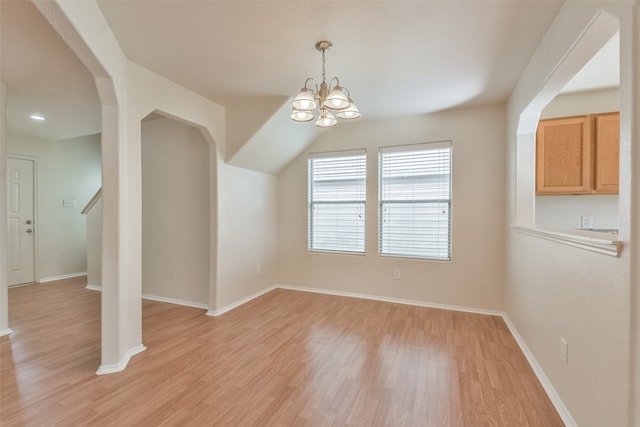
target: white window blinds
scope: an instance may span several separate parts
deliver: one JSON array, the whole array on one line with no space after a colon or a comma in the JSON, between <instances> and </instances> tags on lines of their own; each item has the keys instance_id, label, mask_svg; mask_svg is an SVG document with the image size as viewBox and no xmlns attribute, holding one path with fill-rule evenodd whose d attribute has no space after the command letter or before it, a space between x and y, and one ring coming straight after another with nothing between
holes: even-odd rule
<instances>
[{"instance_id":1,"label":"white window blinds","mask_svg":"<svg viewBox=\"0 0 640 427\"><path fill-rule=\"evenodd\" d=\"M310 154L308 164L309 224L309 250L360 253L365 253L365 212L366 190L366 154L364 150L337 153Z\"/></svg>"},{"instance_id":2,"label":"white window blinds","mask_svg":"<svg viewBox=\"0 0 640 427\"><path fill-rule=\"evenodd\" d=\"M379 249L381 255L447 260L451 258L451 142L380 148L379 155L379 199L380 203L379 234Z\"/></svg>"}]
</instances>

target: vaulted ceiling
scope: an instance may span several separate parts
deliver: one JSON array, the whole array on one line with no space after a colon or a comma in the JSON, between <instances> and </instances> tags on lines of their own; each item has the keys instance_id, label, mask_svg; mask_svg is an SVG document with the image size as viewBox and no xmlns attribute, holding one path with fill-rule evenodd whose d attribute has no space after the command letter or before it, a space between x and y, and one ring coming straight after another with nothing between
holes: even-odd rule
<instances>
[{"instance_id":1,"label":"vaulted ceiling","mask_svg":"<svg viewBox=\"0 0 640 427\"><path fill-rule=\"evenodd\" d=\"M362 111L361 122L393 116L421 114L447 109L505 101L561 6L563 1L514 0L422 1L250 1L176 0L170 1L100 0L96 1L126 56L132 61L222 105L227 108L227 147L234 160L243 166L274 173L318 134L313 123L292 123L288 118L288 104L309 76L321 81L321 56L314 46L317 40L331 40L335 46L327 54L327 78L338 76ZM8 86L9 129L57 139L99 132L99 104L92 77L34 7L27 1L2 2L1 78ZM32 124L27 115L32 112L40 112L50 117L46 124ZM257 156L256 147L270 144L273 159Z\"/></svg>"},{"instance_id":2,"label":"vaulted ceiling","mask_svg":"<svg viewBox=\"0 0 640 427\"><path fill-rule=\"evenodd\" d=\"M415 114L448 108L467 103L490 103L505 100L560 7L561 2L516 1L156 1L98 0L98 4L120 45L129 59L223 105L234 101L237 97L288 96L295 94L309 75L320 79L321 58L314 46L317 40L331 40L335 46L327 55L328 76L339 76L343 85L347 86L368 117Z\"/></svg>"}]
</instances>

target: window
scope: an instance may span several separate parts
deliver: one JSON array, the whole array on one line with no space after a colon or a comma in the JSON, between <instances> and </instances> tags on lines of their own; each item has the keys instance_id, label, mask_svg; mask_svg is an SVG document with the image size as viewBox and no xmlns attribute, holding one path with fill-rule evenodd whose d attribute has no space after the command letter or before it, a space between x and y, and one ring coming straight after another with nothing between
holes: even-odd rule
<instances>
[{"instance_id":1,"label":"window","mask_svg":"<svg viewBox=\"0 0 640 427\"><path fill-rule=\"evenodd\" d=\"M397 147L384 147L379 150L379 198L380 204L379 217L379 250L381 255L447 260L451 260L451 142L444 142Z\"/></svg>"},{"instance_id":2,"label":"window","mask_svg":"<svg viewBox=\"0 0 640 427\"><path fill-rule=\"evenodd\" d=\"M364 149L355 151L310 154L308 163L309 225L309 250L354 253L365 253L365 212L366 190L366 154Z\"/></svg>"}]
</instances>

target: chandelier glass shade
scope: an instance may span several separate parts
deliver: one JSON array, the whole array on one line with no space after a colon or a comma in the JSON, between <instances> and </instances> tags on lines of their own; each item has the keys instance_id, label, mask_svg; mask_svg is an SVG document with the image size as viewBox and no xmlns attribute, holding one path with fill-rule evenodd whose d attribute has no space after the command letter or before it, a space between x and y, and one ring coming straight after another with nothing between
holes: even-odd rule
<instances>
[{"instance_id":1,"label":"chandelier glass shade","mask_svg":"<svg viewBox=\"0 0 640 427\"><path fill-rule=\"evenodd\" d=\"M300 122L306 122L314 120L317 114L316 126L323 127L329 127L334 126L337 122L337 118L344 119L354 119L360 117L360 113L357 107L351 98L348 89L341 86L337 77L333 77L327 85L325 75L325 51L332 47L331 42L325 41L320 41L316 43L316 49L322 52L322 82L319 87L314 79L307 78L303 87L295 98L291 104L292 112L290 118L295 121Z\"/></svg>"}]
</instances>

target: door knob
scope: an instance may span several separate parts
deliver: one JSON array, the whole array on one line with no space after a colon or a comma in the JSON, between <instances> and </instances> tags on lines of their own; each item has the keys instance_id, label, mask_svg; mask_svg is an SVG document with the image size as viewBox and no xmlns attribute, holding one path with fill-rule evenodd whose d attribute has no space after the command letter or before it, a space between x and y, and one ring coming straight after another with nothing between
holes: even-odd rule
<instances>
[{"instance_id":1,"label":"door knob","mask_svg":"<svg viewBox=\"0 0 640 427\"><path fill-rule=\"evenodd\" d=\"M26 220L26 224L28 225L32 224L32 220Z\"/></svg>"},{"instance_id":2,"label":"door knob","mask_svg":"<svg viewBox=\"0 0 640 427\"><path fill-rule=\"evenodd\" d=\"M31 233L34 231L30 228L29 228L25 230L27 231L26 232L30 234Z\"/></svg>"}]
</instances>

